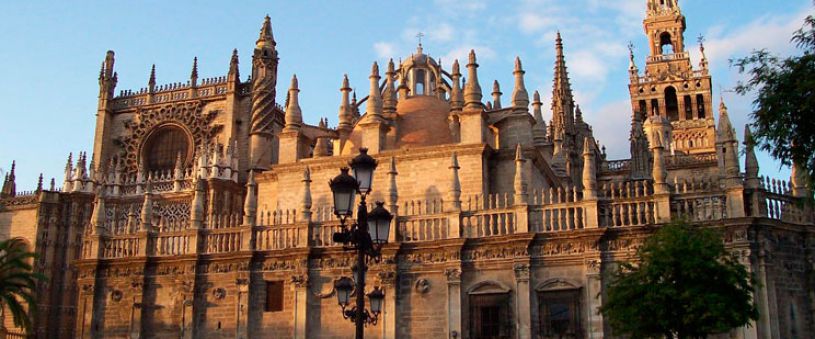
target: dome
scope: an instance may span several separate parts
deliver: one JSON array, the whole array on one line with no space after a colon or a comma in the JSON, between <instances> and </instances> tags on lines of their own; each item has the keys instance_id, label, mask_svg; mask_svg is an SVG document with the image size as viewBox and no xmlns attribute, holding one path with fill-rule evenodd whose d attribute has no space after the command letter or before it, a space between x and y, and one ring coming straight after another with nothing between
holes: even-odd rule
<instances>
[{"instance_id":1,"label":"dome","mask_svg":"<svg viewBox=\"0 0 815 339\"><path fill-rule=\"evenodd\" d=\"M396 147L400 148L407 147L418 147L454 143L453 137L449 128L448 115L451 109L449 103L435 97L429 96L414 96L401 101L397 104L398 130L396 138Z\"/></svg>"}]
</instances>

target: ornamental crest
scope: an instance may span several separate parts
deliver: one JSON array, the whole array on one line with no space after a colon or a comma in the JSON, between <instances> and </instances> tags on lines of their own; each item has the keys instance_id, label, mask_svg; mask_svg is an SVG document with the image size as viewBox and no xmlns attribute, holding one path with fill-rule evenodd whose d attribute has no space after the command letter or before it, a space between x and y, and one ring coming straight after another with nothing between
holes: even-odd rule
<instances>
[{"instance_id":1,"label":"ornamental crest","mask_svg":"<svg viewBox=\"0 0 815 339\"><path fill-rule=\"evenodd\" d=\"M193 145L203 145L213 138L222 127L221 125L211 125L218 112L213 110L202 114L203 104L200 100L199 101L170 104L138 110L131 120L125 122L126 135L117 141L124 147L124 160L127 171L133 173L137 172L140 148L146 138L156 127L166 124L173 124L181 126L192 136Z\"/></svg>"}]
</instances>

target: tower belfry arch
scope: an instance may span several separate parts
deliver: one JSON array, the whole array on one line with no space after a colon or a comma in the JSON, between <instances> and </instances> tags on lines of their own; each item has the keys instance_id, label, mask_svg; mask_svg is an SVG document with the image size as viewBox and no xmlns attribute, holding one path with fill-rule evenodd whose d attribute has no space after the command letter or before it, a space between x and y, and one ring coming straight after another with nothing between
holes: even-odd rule
<instances>
[{"instance_id":1,"label":"tower belfry arch","mask_svg":"<svg viewBox=\"0 0 815 339\"><path fill-rule=\"evenodd\" d=\"M686 20L676 0L649 0L647 4L646 17L643 22L643 27L649 43L648 54L645 65L644 74L640 74L635 61L632 49L629 69L630 77L629 87L632 109L632 119L637 119L637 123L632 122L632 126L649 126L646 120L657 119L669 122L673 139L670 143L672 153L693 154L714 152L715 129L711 111L712 103L711 79L701 39L699 43L702 57L698 67L694 67L684 43L684 35L686 28Z\"/></svg>"}]
</instances>

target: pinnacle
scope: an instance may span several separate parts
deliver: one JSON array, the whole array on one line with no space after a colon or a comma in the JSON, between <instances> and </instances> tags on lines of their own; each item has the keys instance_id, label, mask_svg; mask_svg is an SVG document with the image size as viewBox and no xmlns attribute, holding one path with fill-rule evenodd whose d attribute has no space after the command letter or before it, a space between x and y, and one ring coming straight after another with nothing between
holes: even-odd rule
<instances>
[{"instance_id":1,"label":"pinnacle","mask_svg":"<svg viewBox=\"0 0 815 339\"><path fill-rule=\"evenodd\" d=\"M459 74L460 72L460 68L458 59L455 59L452 65L452 74Z\"/></svg>"},{"instance_id":2,"label":"pinnacle","mask_svg":"<svg viewBox=\"0 0 815 339\"><path fill-rule=\"evenodd\" d=\"M475 55L474 49L471 49L469 53L468 59L470 64L475 64L476 62L476 53Z\"/></svg>"},{"instance_id":3,"label":"pinnacle","mask_svg":"<svg viewBox=\"0 0 815 339\"><path fill-rule=\"evenodd\" d=\"M291 81L291 84L290 89L294 90L298 90L298 78L297 80L296 74L293 74Z\"/></svg>"},{"instance_id":4,"label":"pinnacle","mask_svg":"<svg viewBox=\"0 0 815 339\"><path fill-rule=\"evenodd\" d=\"M515 65L514 72L523 72L522 65L520 58L517 56L516 55L515 61Z\"/></svg>"},{"instance_id":5,"label":"pinnacle","mask_svg":"<svg viewBox=\"0 0 815 339\"><path fill-rule=\"evenodd\" d=\"M535 103L539 103L541 102L541 98L539 93L538 90L535 90L533 95L533 99Z\"/></svg>"},{"instance_id":6,"label":"pinnacle","mask_svg":"<svg viewBox=\"0 0 815 339\"><path fill-rule=\"evenodd\" d=\"M371 77L375 77L379 78L379 70L378 63L376 62L374 62L372 66L371 73Z\"/></svg>"}]
</instances>

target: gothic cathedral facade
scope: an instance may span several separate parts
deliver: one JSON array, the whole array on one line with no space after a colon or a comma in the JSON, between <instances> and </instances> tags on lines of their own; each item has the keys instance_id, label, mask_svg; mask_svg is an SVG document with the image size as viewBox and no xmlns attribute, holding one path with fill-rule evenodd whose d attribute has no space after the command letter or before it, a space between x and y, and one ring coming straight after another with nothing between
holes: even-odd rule
<instances>
[{"instance_id":1,"label":"gothic cathedral facade","mask_svg":"<svg viewBox=\"0 0 815 339\"><path fill-rule=\"evenodd\" d=\"M675 0L648 0L644 25L650 51L641 74L632 53L629 67L631 108L631 122L629 159L609 160L573 97L561 35L557 36L550 119L545 121L541 94L526 90L521 60L515 59L512 94L504 100L497 81L489 98L483 98L475 52L446 70L420 47L402 62L371 66L369 93L358 100L347 77L336 80L340 87L338 122L333 128L323 119L313 125L303 120L297 77L278 81L278 47L267 15L251 56L251 76L240 77L238 52L234 50L226 76L199 79L196 59L188 82L158 85L154 68L145 89L116 91L115 54L109 50L99 73L99 95L93 151L68 157L62 186L40 183L34 192L16 192L14 169L6 176L0 198L0 238L23 238L39 256L34 266L50 278L38 288L40 308L35 320L36 338L350 338L354 326L343 318L335 297L334 281L350 274L353 255L331 240L341 223L334 215L328 182L363 146L379 163L369 201L381 201L394 216L390 238L381 259L368 269L369 284L385 291L384 307L377 324L365 328L372 338L597 338L613 335L599 311L611 271L633 255L652 230L678 217L721 231L727 246L758 280L755 297L761 316L756 322L721 336L737 338L802 338L815 336L814 308L815 214L801 202L814 194L797 165L789 181L761 177L748 128L741 148L723 101L715 113L705 49L697 66L692 63L684 41L685 18ZM19 331L5 318L7 333ZM278 95L278 82L288 91Z\"/></svg>"}]
</instances>

